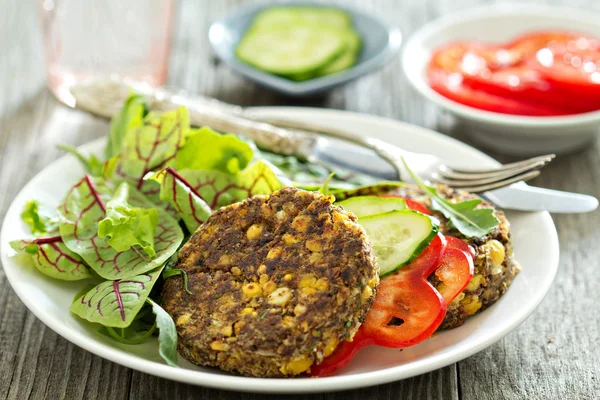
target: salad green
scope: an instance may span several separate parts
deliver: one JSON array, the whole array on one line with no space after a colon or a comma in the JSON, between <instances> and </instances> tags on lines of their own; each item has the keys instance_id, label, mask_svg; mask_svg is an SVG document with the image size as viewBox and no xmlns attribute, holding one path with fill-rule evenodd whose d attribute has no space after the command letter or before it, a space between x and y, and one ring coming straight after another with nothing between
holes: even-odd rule
<instances>
[{"instance_id":1,"label":"salad green","mask_svg":"<svg viewBox=\"0 0 600 400\"><path fill-rule=\"evenodd\" d=\"M62 146L83 164L86 173L68 190L58 208L52 210L35 200L26 203L21 217L30 228L31 237L10 242L11 247L41 273L53 279L68 281L81 281L81 290L70 307L71 312L85 321L99 325L98 332L126 344L139 344L157 335L160 354L168 365L177 366L177 334L173 320L161 307L160 291L165 279L181 274L187 294L187 277L184 271L174 268L181 245L215 210L255 195L265 195L290 184L309 190L323 190L340 201L357 196L377 196L400 186L402 182L380 182L372 178L258 150L251 141L229 134L222 134L205 127L198 129L190 127L188 111L183 107L163 114L151 113L141 96L132 93L111 123L103 161L96 154L84 155L72 147ZM434 225L420 214L406 211L392 211L398 226L407 218L411 220L413 230L419 233L416 240L405 240L406 248L388 243L393 255L389 262L390 270L401 264L399 258L411 257L429 237L422 229L435 230ZM361 205L369 208L368 213L405 208L400 200L373 205L372 199ZM389 231L386 220L378 216L370 221L369 230L384 236ZM451 220L459 230L468 229L453 216ZM471 206L472 202L453 206L453 210ZM472 209L461 213L472 216Z\"/></svg>"}]
</instances>

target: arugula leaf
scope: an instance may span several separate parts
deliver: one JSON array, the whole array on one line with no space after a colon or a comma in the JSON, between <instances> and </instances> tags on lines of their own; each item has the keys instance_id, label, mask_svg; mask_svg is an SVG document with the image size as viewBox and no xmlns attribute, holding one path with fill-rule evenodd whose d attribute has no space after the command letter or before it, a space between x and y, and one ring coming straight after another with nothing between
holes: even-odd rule
<instances>
[{"instance_id":1,"label":"arugula leaf","mask_svg":"<svg viewBox=\"0 0 600 400\"><path fill-rule=\"evenodd\" d=\"M25 254L31 257L32 262L38 270L45 275L55 279L69 281L73 281L92 278L94 275L90 269L78 255L67 248L63 242L61 237L57 235L25 240L16 240L10 242L10 246L19 254Z\"/></svg>"},{"instance_id":2,"label":"arugula leaf","mask_svg":"<svg viewBox=\"0 0 600 400\"><path fill-rule=\"evenodd\" d=\"M153 313L156 315L156 324L159 330L158 340L159 344L159 352L161 356L170 366L177 367L177 340L178 338L175 323L169 314L159 305L151 299L146 299L152 306Z\"/></svg>"},{"instance_id":3,"label":"arugula leaf","mask_svg":"<svg viewBox=\"0 0 600 400\"><path fill-rule=\"evenodd\" d=\"M84 167L87 172L93 176L102 176L104 165L104 163L98 159L95 155L92 154L87 158L80 152L74 147L69 145L63 144L58 144L57 147L58 148L74 155L80 162Z\"/></svg>"},{"instance_id":4,"label":"arugula leaf","mask_svg":"<svg viewBox=\"0 0 600 400\"><path fill-rule=\"evenodd\" d=\"M157 171L166 167L175 165L177 153L184 144L185 138L189 131L189 115L186 107L181 107L175 110L158 115L151 113L146 116L142 125L128 130L123 141L123 149L114 168L114 179L118 181L127 181L144 194L152 201L159 203L159 186L156 182L143 179L150 172Z\"/></svg>"},{"instance_id":5,"label":"arugula leaf","mask_svg":"<svg viewBox=\"0 0 600 400\"><path fill-rule=\"evenodd\" d=\"M112 118L109 132L107 145L105 151L105 155L106 159L110 159L120 154L123 148L124 139L128 132L133 129L142 125L143 119L147 112L147 107L144 97L134 93L130 93L119 113Z\"/></svg>"},{"instance_id":6,"label":"arugula leaf","mask_svg":"<svg viewBox=\"0 0 600 400\"><path fill-rule=\"evenodd\" d=\"M30 226L32 234L38 233L43 234L56 230L58 226L58 218L50 213L42 207L39 204L36 200L30 200L25 205L21 215L22 220Z\"/></svg>"},{"instance_id":7,"label":"arugula leaf","mask_svg":"<svg viewBox=\"0 0 600 400\"><path fill-rule=\"evenodd\" d=\"M144 304L162 271L162 267L153 271L116 281L104 281L74 301L70 307L70 311L89 322L98 323L106 327L124 328L130 325Z\"/></svg>"},{"instance_id":8,"label":"arugula leaf","mask_svg":"<svg viewBox=\"0 0 600 400\"><path fill-rule=\"evenodd\" d=\"M86 176L71 188L59 209L60 219L59 229L64 242L67 248L81 256L90 267L103 278L113 280L128 278L154 269L164 264L172 254L176 252L183 239L183 233L177 221L173 218L163 209L158 209L158 221L154 238L156 256L151 259L143 252L139 250L137 245L126 251L119 252L109 245L107 239L98 236L98 223L106 217L106 204L111 200L113 191L103 179ZM132 206L146 209L153 208L154 204L136 190L129 187L129 202Z\"/></svg>"},{"instance_id":9,"label":"arugula leaf","mask_svg":"<svg viewBox=\"0 0 600 400\"><path fill-rule=\"evenodd\" d=\"M486 235L494 229L499 224L499 220L494 216L494 210L491 208L476 208L483 201L479 198L458 202L452 202L442 197L435 188L427 185L409 168L404 158L403 161L405 167L415 182L425 193L429 195L432 201L432 208L437 211L441 212L451 222L455 228L465 236L469 238L474 237L482 237Z\"/></svg>"},{"instance_id":10,"label":"arugula leaf","mask_svg":"<svg viewBox=\"0 0 600 400\"><path fill-rule=\"evenodd\" d=\"M236 174L241 170L245 168L252 159L254 153L252 148L248 143L232 134L220 134L207 127L202 128L194 131L188 137L183 147L177 152L176 161L176 169L216 170L232 174Z\"/></svg>"},{"instance_id":11,"label":"arugula leaf","mask_svg":"<svg viewBox=\"0 0 600 400\"><path fill-rule=\"evenodd\" d=\"M111 200L106 203L106 217L98 223L98 236L102 238L106 238L109 245L118 252L128 251L133 245L139 245L146 253L149 257L153 257L157 254L154 248L154 237L158 220L158 213L156 208L147 208L135 207L129 204L129 185L123 182L118 188Z\"/></svg>"},{"instance_id":12,"label":"arugula leaf","mask_svg":"<svg viewBox=\"0 0 600 400\"><path fill-rule=\"evenodd\" d=\"M359 196L376 195L374 196L385 194L396 188L404 185L404 183L396 181L385 181L376 184L365 186L358 187L347 189L341 189L331 190L329 194L335 196L336 201L341 201L353 197Z\"/></svg>"},{"instance_id":13,"label":"arugula leaf","mask_svg":"<svg viewBox=\"0 0 600 400\"><path fill-rule=\"evenodd\" d=\"M210 215L212 210L191 185L178 173L170 167L168 167L147 178L156 181L161 185L160 198L162 200L168 201L175 209L184 222L187 228L190 232L194 232Z\"/></svg>"},{"instance_id":14,"label":"arugula leaf","mask_svg":"<svg viewBox=\"0 0 600 400\"><path fill-rule=\"evenodd\" d=\"M216 209L245 199L254 195L263 194L269 194L284 186L272 168L270 164L262 160L258 160L249 165L249 166L235 175L224 173L220 171L198 170L185 170L179 171L180 176L188 182L190 187L206 202L211 209Z\"/></svg>"},{"instance_id":15,"label":"arugula leaf","mask_svg":"<svg viewBox=\"0 0 600 400\"><path fill-rule=\"evenodd\" d=\"M329 188L330 183L333 178L335 174L335 173L332 172L324 182L320 188L319 187L318 192L322 193L324 196L328 196L329 194L330 189Z\"/></svg>"}]
</instances>

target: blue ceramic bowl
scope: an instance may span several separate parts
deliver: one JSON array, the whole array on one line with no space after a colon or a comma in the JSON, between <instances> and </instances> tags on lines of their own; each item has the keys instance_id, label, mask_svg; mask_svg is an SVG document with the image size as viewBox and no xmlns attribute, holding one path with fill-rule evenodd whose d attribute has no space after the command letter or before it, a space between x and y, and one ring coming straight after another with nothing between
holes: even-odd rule
<instances>
[{"instance_id":1,"label":"blue ceramic bowl","mask_svg":"<svg viewBox=\"0 0 600 400\"><path fill-rule=\"evenodd\" d=\"M399 29L390 27L378 19L359 10L340 4L293 0L295 1L274 2L255 4L240 8L234 12L213 23L209 30L209 39L212 47L217 56L237 72L261 85L292 96L302 96L322 92L366 74L375 70L384 64L399 51L401 40L401 34ZM300 82L293 81L262 71L244 63L236 57L235 50L239 41L252 22L256 14L268 7L293 6L297 5L316 7L334 7L347 11L352 19L354 27L362 37L362 49L357 64L347 70L337 73Z\"/></svg>"}]
</instances>

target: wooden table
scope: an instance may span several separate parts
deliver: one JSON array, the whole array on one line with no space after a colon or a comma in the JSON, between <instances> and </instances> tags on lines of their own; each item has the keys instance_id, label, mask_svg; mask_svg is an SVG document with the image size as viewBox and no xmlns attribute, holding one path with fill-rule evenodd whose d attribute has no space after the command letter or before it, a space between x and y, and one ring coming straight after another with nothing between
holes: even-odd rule
<instances>
[{"instance_id":1,"label":"wooden table","mask_svg":"<svg viewBox=\"0 0 600 400\"><path fill-rule=\"evenodd\" d=\"M295 397L299 399L501 399L591 399L600 397L600 326L598 301L595 297L600 283L598 276L600 213L554 216L560 238L560 268L556 281L542 304L524 324L495 345L465 360L437 371L395 383L350 392ZM109 362L71 344L46 327L30 313L17 297L0 270L0 399L217 399L252 399L285 397L225 392L182 384L147 375ZM55 147L56 143L82 144L106 133L107 123L83 113L67 109L56 102L43 85L45 78L33 1L1 0L0 27L0 222L17 192L35 174L62 154ZM209 23L242 2L233 0L179 1L169 78L170 84L242 105L301 105L353 110L402 120L455 135L441 111L419 98L402 75L399 56L383 69L322 97L303 100L289 99L260 88L238 76L211 56L206 38ZM397 24L406 37L429 20L453 11L491 2L472 0L362 0L355 0L358 5ZM534 183L539 186L586 193L600 197L600 159L597 144L581 153L557 158ZM593 0L547 2L568 4L585 9L600 11L600 3Z\"/></svg>"}]
</instances>

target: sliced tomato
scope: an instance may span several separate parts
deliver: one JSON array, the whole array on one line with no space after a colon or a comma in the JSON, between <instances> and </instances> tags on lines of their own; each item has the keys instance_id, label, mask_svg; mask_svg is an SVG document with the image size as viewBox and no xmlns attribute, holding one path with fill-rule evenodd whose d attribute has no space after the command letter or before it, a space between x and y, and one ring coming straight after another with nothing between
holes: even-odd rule
<instances>
[{"instance_id":1,"label":"sliced tomato","mask_svg":"<svg viewBox=\"0 0 600 400\"><path fill-rule=\"evenodd\" d=\"M579 96L545 79L539 71L525 66L520 66L494 71L486 70L474 76L464 75L464 83L471 88L509 99L518 100L524 99L539 104L543 104L563 110L564 115L591 111L600 108L600 98L590 99Z\"/></svg>"},{"instance_id":2,"label":"sliced tomato","mask_svg":"<svg viewBox=\"0 0 600 400\"><path fill-rule=\"evenodd\" d=\"M440 325L444 318L447 306L442 297L427 280L439 265L446 246L446 240L442 235L438 235L412 263L404 267L394 274L383 279L379 285L375 300L364 322L359 329L352 342L344 342L328 357L324 359L322 363L311 368L311 376L328 376L348 364L360 348L370 345L377 345L394 348L404 348L418 343L430 337Z\"/></svg>"},{"instance_id":3,"label":"sliced tomato","mask_svg":"<svg viewBox=\"0 0 600 400\"><path fill-rule=\"evenodd\" d=\"M467 106L488 111L506 114L536 116L553 116L566 114L563 110L551 106L529 102L522 100L512 99L469 87L463 82L463 75L459 73L452 73L439 69L429 69L429 79L430 85L435 91L452 100Z\"/></svg>"},{"instance_id":4,"label":"sliced tomato","mask_svg":"<svg viewBox=\"0 0 600 400\"><path fill-rule=\"evenodd\" d=\"M568 50L569 48L574 49L583 46L586 48L596 48L598 45L598 41L592 38L589 38L582 35L570 32L551 31L543 32L528 33L518 37L504 46L508 50L512 52L515 56L523 60L534 57L539 49L547 47L553 49L557 52L563 52Z\"/></svg>"},{"instance_id":5,"label":"sliced tomato","mask_svg":"<svg viewBox=\"0 0 600 400\"><path fill-rule=\"evenodd\" d=\"M537 52L536 56L530 66L535 69L548 81L554 85L564 90L570 95L567 99L581 99L597 103L600 99L600 50L585 50L562 53L554 52L547 48L543 48Z\"/></svg>"}]
</instances>

